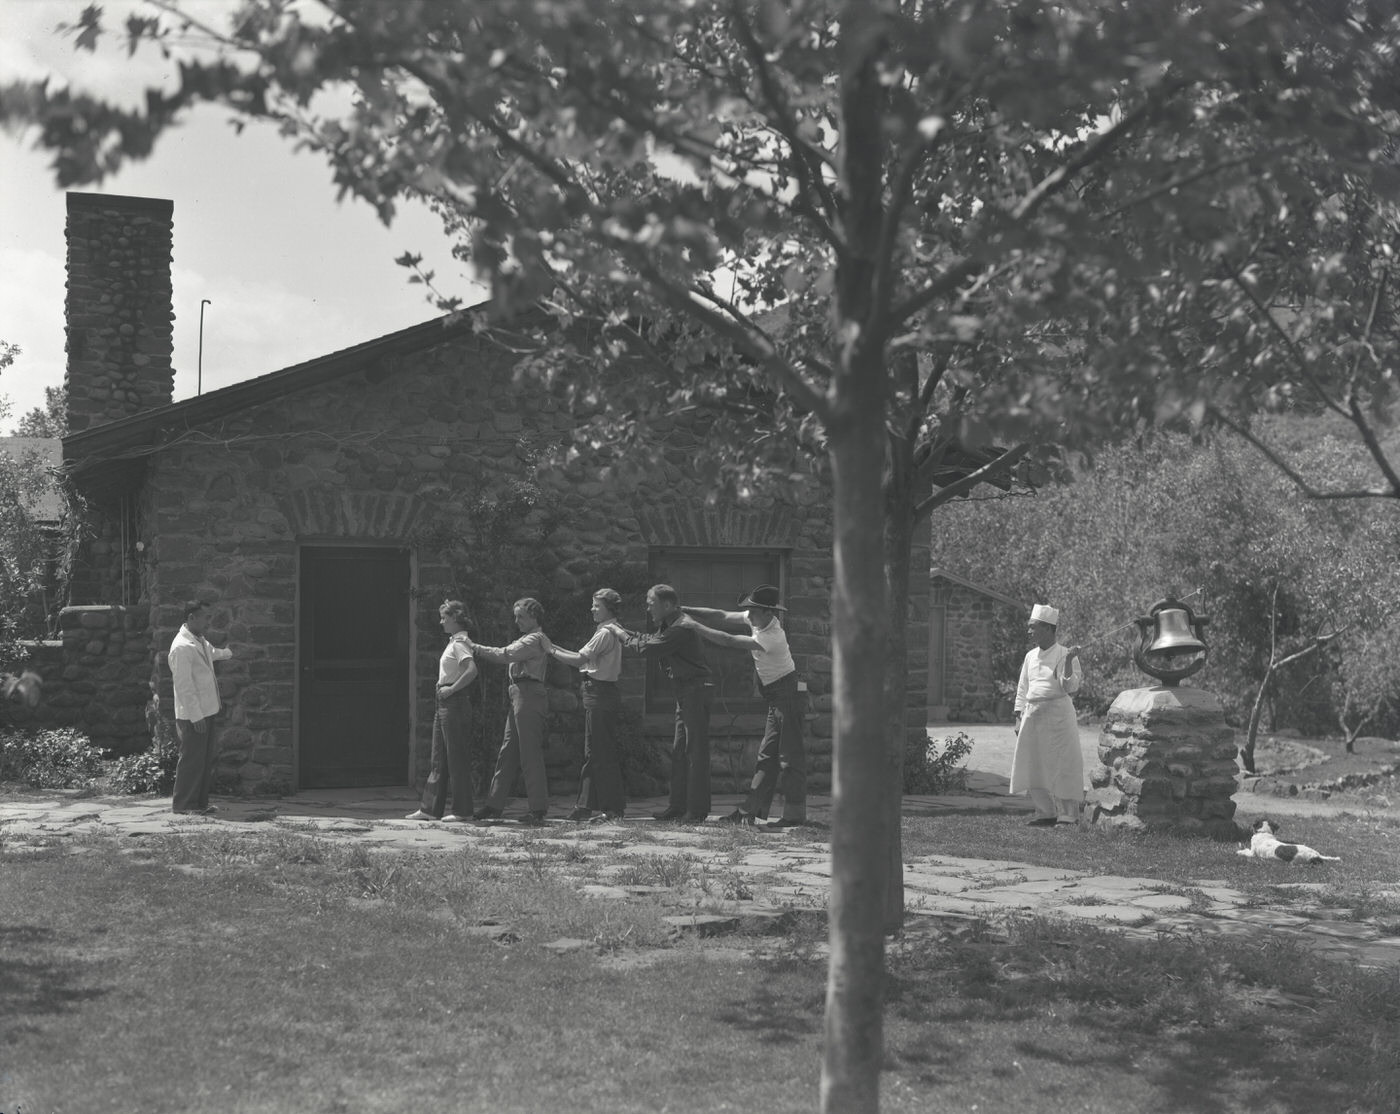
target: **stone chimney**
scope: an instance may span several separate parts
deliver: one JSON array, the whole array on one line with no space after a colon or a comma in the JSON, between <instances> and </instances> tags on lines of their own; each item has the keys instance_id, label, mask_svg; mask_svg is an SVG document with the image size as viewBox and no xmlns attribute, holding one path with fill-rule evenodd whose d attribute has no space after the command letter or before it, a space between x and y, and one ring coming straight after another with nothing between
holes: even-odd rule
<instances>
[{"instance_id":1,"label":"stone chimney","mask_svg":"<svg viewBox=\"0 0 1400 1114\"><path fill-rule=\"evenodd\" d=\"M173 402L172 222L173 202L169 200L71 192L67 196L66 389L69 433L75 433Z\"/></svg>"}]
</instances>

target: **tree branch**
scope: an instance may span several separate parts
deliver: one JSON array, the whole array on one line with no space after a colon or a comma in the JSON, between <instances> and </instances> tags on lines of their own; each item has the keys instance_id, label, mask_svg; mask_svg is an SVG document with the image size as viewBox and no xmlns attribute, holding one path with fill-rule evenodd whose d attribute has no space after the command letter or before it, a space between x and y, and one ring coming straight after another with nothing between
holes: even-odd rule
<instances>
[{"instance_id":1,"label":"tree branch","mask_svg":"<svg viewBox=\"0 0 1400 1114\"><path fill-rule=\"evenodd\" d=\"M799 137L797 121L767 62L763 48L757 39L741 3L731 4L730 17L757 78L762 97L772 112L776 131L784 138L793 154L793 165L798 177L801 191L808 199L802 211L824 229L824 236L839 247L834 222L839 212L834 195L823 179L824 167L835 168L828 156ZM814 196L820 204L820 209L810 200Z\"/></svg>"},{"instance_id":2,"label":"tree branch","mask_svg":"<svg viewBox=\"0 0 1400 1114\"><path fill-rule=\"evenodd\" d=\"M1268 307L1244 280L1240 272L1227 264L1223 264L1227 273L1238 288L1242 290L1273 332L1281 339L1302 376L1321 402L1330 410L1350 420L1350 416L1345 408L1328 394L1314 374L1310 365L1292 338L1277 320Z\"/></svg>"},{"instance_id":3,"label":"tree branch","mask_svg":"<svg viewBox=\"0 0 1400 1114\"><path fill-rule=\"evenodd\" d=\"M1107 213L1104 219L1116 217L1134 206L1145 203L1172 191L1224 170L1275 154L1282 148L1274 148L1267 152L1254 152L1207 166L1191 173L1179 176L1125 201Z\"/></svg>"},{"instance_id":4,"label":"tree branch","mask_svg":"<svg viewBox=\"0 0 1400 1114\"><path fill-rule=\"evenodd\" d=\"M1266 444L1244 426L1232 420L1215 407L1209 407L1207 412L1211 418L1232 431L1253 446L1310 498L1321 500L1359 499L1368 498L1400 498L1400 484L1394 484L1391 490L1379 489L1368 489L1327 492L1315 488Z\"/></svg>"},{"instance_id":5,"label":"tree branch","mask_svg":"<svg viewBox=\"0 0 1400 1114\"><path fill-rule=\"evenodd\" d=\"M1400 476L1390 461L1363 410L1357 397L1356 383L1364 353L1369 350L1371 337L1380 302L1387 282L1389 272L1387 268L1381 272L1374 291L1367 319L1350 378L1347 397L1347 404L1353 424L1357 429L1369 453L1396 496L1400 498Z\"/></svg>"},{"instance_id":6,"label":"tree branch","mask_svg":"<svg viewBox=\"0 0 1400 1114\"><path fill-rule=\"evenodd\" d=\"M1095 136L1081 152L1051 172L1026 194L1006 216L1012 225L1024 225L1046 201L1066 186L1074 175L1105 156L1130 132L1159 111L1166 101L1186 87L1184 83L1176 83L1158 96L1148 98L1138 108L1122 117L1109 128ZM955 290L963 281L992 261L990 253L974 250L961 260L952 265L920 291L916 291L891 312L891 328Z\"/></svg>"},{"instance_id":7,"label":"tree branch","mask_svg":"<svg viewBox=\"0 0 1400 1114\"><path fill-rule=\"evenodd\" d=\"M1032 447L1029 443L1023 443L1003 452L999 457L966 476L934 492L915 505L913 514L916 522L935 508L963 495L996 474L1007 470L1026 456Z\"/></svg>"},{"instance_id":8,"label":"tree branch","mask_svg":"<svg viewBox=\"0 0 1400 1114\"><path fill-rule=\"evenodd\" d=\"M639 274L652 284L651 293L679 312L696 319L725 337L771 375L776 385L790 393L802 407L812 412L825 424L830 420L830 408L825 393L810 383L790 361L784 357L767 333L756 325L736 307L709 291L680 285L667 277L647 260L634 261ZM825 371L819 361L811 360L811 365ZM704 302L718 308L708 308Z\"/></svg>"}]
</instances>

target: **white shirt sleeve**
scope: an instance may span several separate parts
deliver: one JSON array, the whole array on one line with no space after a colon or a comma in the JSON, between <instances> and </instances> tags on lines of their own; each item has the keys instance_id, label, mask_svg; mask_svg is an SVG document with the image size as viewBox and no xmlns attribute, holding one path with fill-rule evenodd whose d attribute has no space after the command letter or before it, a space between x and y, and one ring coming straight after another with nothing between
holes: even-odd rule
<instances>
[{"instance_id":1,"label":"white shirt sleeve","mask_svg":"<svg viewBox=\"0 0 1400 1114\"><path fill-rule=\"evenodd\" d=\"M204 718L200 708L200 702L193 674L192 649L186 646L175 646L168 655L168 664L172 674L174 714L176 718L190 722L199 722Z\"/></svg>"},{"instance_id":2,"label":"white shirt sleeve","mask_svg":"<svg viewBox=\"0 0 1400 1114\"><path fill-rule=\"evenodd\" d=\"M1064 692L1068 695L1072 695L1078 692L1082 679L1082 672L1079 660L1077 657L1066 665L1063 659L1057 672Z\"/></svg>"}]
</instances>

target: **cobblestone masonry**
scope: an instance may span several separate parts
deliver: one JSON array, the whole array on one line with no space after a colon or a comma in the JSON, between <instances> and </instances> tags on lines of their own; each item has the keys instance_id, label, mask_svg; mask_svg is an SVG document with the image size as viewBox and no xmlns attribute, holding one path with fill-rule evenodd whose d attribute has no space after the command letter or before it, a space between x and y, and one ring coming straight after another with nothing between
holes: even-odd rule
<instances>
[{"instance_id":1,"label":"cobblestone masonry","mask_svg":"<svg viewBox=\"0 0 1400 1114\"><path fill-rule=\"evenodd\" d=\"M968 722L999 722L1002 718L997 712L998 696L995 687L993 642L998 614L1012 610L1012 604L939 575L932 580L932 603L944 609L944 704L948 720Z\"/></svg>"},{"instance_id":2,"label":"cobblestone masonry","mask_svg":"<svg viewBox=\"0 0 1400 1114\"><path fill-rule=\"evenodd\" d=\"M44 702L34 715L35 723L56 727L72 727L85 732L94 744L121 755L142 751L151 741L144 711L149 700L152 663L148 607L96 606L65 607L60 614L61 639L28 645L34 664L44 679Z\"/></svg>"},{"instance_id":3,"label":"cobblestone masonry","mask_svg":"<svg viewBox=\"0 0 1400 1114\"><path fill-rule=\"evenodd\" d=\"M75 432L171 402L173 395L172 343L173 329L171 266L173 203L167 200L69 193L66 228L68 261L66 306L68 371L65 381L69 432Z\"/></svg>"},{"instance_id":4,"label":"cobblestone masonry","mask_svg":"<svg viewBox=\"0 0 1400 1114\"><path fill-rule=\"evenodd\" d=\"M1099 739L1100 765L1090 774L1089 802L1094 823L1134 827L1172 827L1234 837L1236 750L1234 730L1226 725L1218 698L1203 689L1160 687L1124 690L1109 709Z\"/></svg>"}]
</instances>

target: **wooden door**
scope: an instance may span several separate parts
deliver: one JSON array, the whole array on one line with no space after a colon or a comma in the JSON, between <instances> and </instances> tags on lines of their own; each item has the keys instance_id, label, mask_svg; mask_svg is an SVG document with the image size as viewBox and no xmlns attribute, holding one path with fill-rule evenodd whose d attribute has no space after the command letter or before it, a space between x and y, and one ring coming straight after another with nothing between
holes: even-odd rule
<instances>
[{"instance_id":1,"label":"wooden door","mask_svg":"<svg viewBox=\"0 0 1400 1114\"><path fill-rule=\"evenodd\" d=\"M406 784L408 778L410 577L407 551L360 547L306 547L301 550L300 599L299 783L304 788Z\"/></svg>"}]
</instances>

